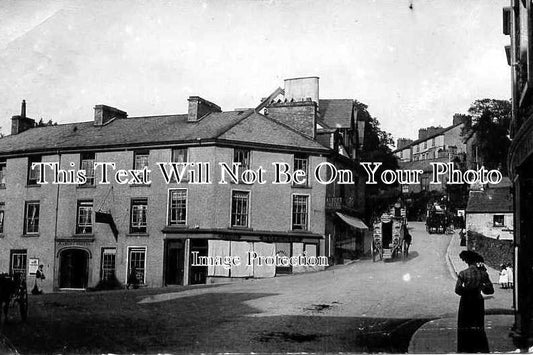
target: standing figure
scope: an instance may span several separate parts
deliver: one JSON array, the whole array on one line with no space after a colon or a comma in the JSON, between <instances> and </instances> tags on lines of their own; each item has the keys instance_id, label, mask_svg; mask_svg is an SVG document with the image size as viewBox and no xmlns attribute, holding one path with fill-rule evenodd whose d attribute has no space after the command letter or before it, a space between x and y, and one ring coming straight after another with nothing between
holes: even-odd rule
<instances>
[{"instance_id":1,"label":"standing figure","mask_svg":"<svg viewBox=\"0 0 533 355\"><path fill-rule=\"evenodd\" d=\"M44 272L43 271L43 267L45 267L41 264L36 272L35 277L35 282L34 287L32 291L33 294L42 294L43 292L43 285L45 278Z\"/></svg>"},{"instance_id":2,"label":"standing figure","mask_svg":"<svg viewBox=\"0 0 533 355\"><path fill-rule=\"evenodd\" d=\"M408 230L408 229L405 225L404 234L404 238L406 250L405 249L405 254L407 257L409 250L409 248L412 242L412 237Z\"/></svg>"},{"instance_id":3,"label":"standing figure","mask_svg":"<svg viewBox=\"0 0 533 355\"><path fill-rule=\"evenodd\" d=\"M131 285L134 289L137 289L139 284L137 276L137 271L135 266L132 266L131 271L128 277L126 289L127 288L128 290Z\"/></svg>"},{"instance_id":4,"label":"standing figure","mask_svg":"<svg viewBox=\"0 0 533 355\"><path fill-rule=\"evenodd\" d=\"M507 272L508 284L508 288L514 288L514 275L513 268L511 263L509 263L506 268Z\"/></svg>"},{"instance_id":5,"label":"standing figure","mask_svg":"<svg viewBox=\"0 0 533 355\"><path fill-rule=\"evenodd\" d=\"M459 273L455 289L455 293L461 296L459 305L457 331L457 352L462 353L474 353L476 352L489 353L488 342L484 328L484 300L481 291L485 294L493 294L494 290L487 272L476 265L483 263L483 258L478 254L472 251L462 251L459 255L462 260L468 264L468 268Z\"/></svg>"},{"instance_id":6,"label":"standing figure","mask_svg":"<svg viewBox=\"0 0 533 355\"><path fill-rule=\"evenodd\" d=\"M509 279L508 278L508 272L507 268L505 264L501 264L500 268L501 270L499 276L499 280L500 288L504 289L507 288L508 288Z\"/></svg>"}]
</instances>

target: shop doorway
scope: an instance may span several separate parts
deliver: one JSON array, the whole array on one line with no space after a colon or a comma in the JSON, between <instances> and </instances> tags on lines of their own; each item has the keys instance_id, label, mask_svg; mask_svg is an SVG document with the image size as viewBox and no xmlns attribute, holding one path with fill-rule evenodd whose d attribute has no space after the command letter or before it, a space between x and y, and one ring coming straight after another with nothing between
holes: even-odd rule
<instances>
[{"instance_id":1,"label":"shop doorway","mask_svg":"<svg viewBox=\"0 0 533 355\"><path fill-rule=\"evenodd\" d=\"M183 285L184 277L184 255L185 257L184 249L184 240L167 240L165 246L165 285Z\"/></svg>"},{"instance_id":2,"label":"shop doorway","mask_svg":"<svg viewBox=\"0 0 533 355\"><path fill-rule=\"evenodd\" d=\"M59 288L86 289L88 284L88 265L89 255L87 251L80 249L67 249L60 252Z\"/></svg>"}]
</instances>

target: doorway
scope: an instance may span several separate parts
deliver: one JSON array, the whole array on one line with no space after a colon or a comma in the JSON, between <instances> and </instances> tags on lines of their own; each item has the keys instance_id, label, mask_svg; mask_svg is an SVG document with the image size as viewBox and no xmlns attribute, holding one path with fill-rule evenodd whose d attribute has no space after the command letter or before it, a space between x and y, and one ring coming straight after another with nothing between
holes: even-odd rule
<instances>
[{"instance_id":1,"label":"doorway","mask_svg":"<svg viewBox=\"0 0 533 355\"><path fill-rule=\"evenodd\" d=\"M79 249L67 249L60 252L59 288L86 289L88 284L88 265L89 255L87 251Z\"/></svg>"},{"instance_id":2,"label":"doorway","mask_svg":"<svg viewBox=\"0 0 533 355\"><path fill-rule=\"evenodd\" d=\"M184 258L185 254L184 241L182 240L167 240L165 247L165 285L183 285L184 277Z\"/></svg>"},{"instance_id":3,"label":"doorway","mask_svg":"<svg viewBox=\"0 0 533 355\"><path fill-rule=\"evenodd\" d=\"M391 221L387 223L383 222L382 225L382 246L387 249L390 248L390 244L392 243L392 225L393 225L392 221Z\"/></svg>"}]
</instances>

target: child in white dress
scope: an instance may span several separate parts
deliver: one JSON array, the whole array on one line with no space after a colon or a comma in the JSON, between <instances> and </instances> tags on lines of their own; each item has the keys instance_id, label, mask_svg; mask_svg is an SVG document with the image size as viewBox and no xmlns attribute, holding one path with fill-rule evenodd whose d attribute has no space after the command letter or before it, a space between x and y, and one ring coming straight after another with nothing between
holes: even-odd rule
<instances>
[{"instance_id":1,"label":"child in white dress","mask_svg":"<svg viewBox=\"0 0 533 355\"><path fill-rule=\"evenodd\" d=\"M504 289L508 287L509 280L508 277L508 272L505 264L502 264L501 267L500 275L499 276L499 280L500 288Z\"/></svg>"}]
</instances>

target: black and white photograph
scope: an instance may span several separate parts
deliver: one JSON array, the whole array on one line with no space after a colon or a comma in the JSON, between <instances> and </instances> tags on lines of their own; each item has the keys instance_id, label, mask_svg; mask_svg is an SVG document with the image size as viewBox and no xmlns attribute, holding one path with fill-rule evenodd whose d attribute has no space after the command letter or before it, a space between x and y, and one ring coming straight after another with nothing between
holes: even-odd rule
<instances>
[{"instance_id":1,"label":"black and white photograph","mask_svg":"<svg viewBox=\"0 0 533 355\"><path fill-rule=\"evenodd\" d=\"M56 0L0 0L0 354L363 353L517 353L533 351L533 0Z\"/></svg>"}]
</instances>

